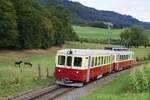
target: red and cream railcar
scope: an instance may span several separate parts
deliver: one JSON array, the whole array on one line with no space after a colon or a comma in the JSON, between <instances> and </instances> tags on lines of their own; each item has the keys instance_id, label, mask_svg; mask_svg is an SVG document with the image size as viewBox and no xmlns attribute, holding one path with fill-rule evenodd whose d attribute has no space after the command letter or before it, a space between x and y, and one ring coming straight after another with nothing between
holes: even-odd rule
<instances>
[{"instance_id":1,"label":"red and cream railcar","mask_svg":"<svg viewBox=\"0 0 150 100\"><path fill-rule=\"evenodd\" d=\"M54 75L57 80L56 84L71 86L83 86L83 84L88 82L92 79L99 78L103 75L107 73L111 73L113 71L118 71L123 69L126 68L133 63L134 57L134 53L130 51L125 51L107 50L100 50L82 49L65 49L58 51L56 58L56 66Z\"/></svg>"}]
</instances>

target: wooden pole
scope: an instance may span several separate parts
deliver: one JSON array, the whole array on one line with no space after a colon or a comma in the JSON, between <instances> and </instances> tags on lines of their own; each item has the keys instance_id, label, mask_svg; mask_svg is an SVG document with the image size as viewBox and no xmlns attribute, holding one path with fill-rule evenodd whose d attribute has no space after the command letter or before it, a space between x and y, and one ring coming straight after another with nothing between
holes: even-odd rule
<instances>
[{"instance_id":1,"label":"wooden pole","mask_svg":"<svg viewBox=\"0 0 150 100\"><path fill-rule=\"evenodd\" d=\"M38 79L41 79L41 68L39 63L38 66Z\"/></svg>"},{"instance_id":2,"label":"wooden pole","mask_svg":"<svg viewBox=\"0 0 150 100\"><path fill-rule=\"evenodd\" d=\"M49 71L48 66L46 72L47 72L46 76L48 79L49 75Z\"/></svg>"},{"instance_id":3,"label":"wooden pole","mask_svg":"<svg viewBox=\"0 0 150 100\"><path fill-rule=\"evenodd\" d=\"M20 84L22 81L22 71L23 73L22 67L18 68L20 69L19 81Z\"/></svg>"}]
</instances>

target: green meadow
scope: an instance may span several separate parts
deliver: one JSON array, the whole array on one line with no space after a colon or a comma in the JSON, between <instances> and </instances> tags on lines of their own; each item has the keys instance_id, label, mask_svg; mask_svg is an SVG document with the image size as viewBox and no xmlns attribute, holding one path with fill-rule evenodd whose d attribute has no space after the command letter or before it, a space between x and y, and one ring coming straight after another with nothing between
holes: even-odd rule
<instances>
[{"instance_id":1,"label":"green meadow","mask_svg":"<svg viewBox=\"0 0 150 100\"><path fill-rule=\"evenodd\" d=\"M108 35L108 29L101 28L87 27L73 26L74 31L78 34L80 38L85 38L100 39L107 39ZM119 39L120 37L120 33L124 30L120 29L111 29L112 37L114 39Z\"/></svg>"},{"instance_id":2,"label":"green meadow","mask_svg":"<svg viewBox=\"0 0 150 100\"><path fill-rule=\"evenodd\" d=\"M145 91L149 89L149 88L146 87L145 83L150 83L149 77L149 73L145 73L147 74L141 72L141 68L143 70L145 68L144 72L150 72L150 64L146 64L146 65L143 66L143 65L136 69L134 69L129 72L122 73L122 74L110 82L107 83L103 85L98 87L89 94L80 98L80 100L149 100L150 96L150 95L149 91ZM141 91L135 91L136 89L139 90L143 90ZM145 87L148 89L143 88ZM138 76L138 77L136 76L137 74ZM134 71L137 70L136 72ZM134 86L133 84L134 81ZM145 80L146 79L148 80Z\"/></svg>"},{"instance_id":3,"label":"green meadow","mask_svg":"<svg viewBox=\"0 0 150 100\"><path fill-rule=\"evenodd\" d=\"M78 34L80 38L88 38L92 39L90 38L95 39L107 39L108 35L108 29L101 28L89 27L74 26L73 27L74 31ZM111 29L112 37L112 39L120 39L120 33L124 30L122 29ZM145 30L144 33L146 35L150 38L150 30Z\"/></svg>"}]
</instances>

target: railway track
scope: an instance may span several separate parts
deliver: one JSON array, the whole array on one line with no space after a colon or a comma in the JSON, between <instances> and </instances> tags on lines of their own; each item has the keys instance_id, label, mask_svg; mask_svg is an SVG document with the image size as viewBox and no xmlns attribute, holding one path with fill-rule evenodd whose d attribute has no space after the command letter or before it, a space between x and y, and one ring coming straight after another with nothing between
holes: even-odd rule
<instances>
[{"instance_id":1,"label":"railway track","mask_svg":"<svg viewBox=\"0 0 150 100\"><path fill-rule=\"evenodd\" d=\"M103 82L112 80L121 73L130 70L128 69L125 70L121 71L117 73L114 73L104 77L99 80L94 81L90 83L87 85L84 86L86 87L80 88L66 87L55 85L50 86L40 89L36 91L32 91L21 95L10 97L7 98L7 100L52 100L60 97L62 99L66 100L66 98L68 99L69 100L72 99L70 100L76 100L78 99L74 97L79 97L82 93L80 92L87 92L92 89L93 88L94 88L99 84L103 84ZM138 63L133 65L132 64L132 68L139 66L143 64L145 64L150 63L149 61L147 62ZM69 92L73 94L71 95L70 93L70 98L71 97L70 99L67 98L69 98L69 96L68 96L67 95L65 99L65 95L64 97L65 94L69 94ZM93 86L90 85L94 84L93 85ZM87 90L85 89L88 88ZM90 89L89 88L90 86ZM77 95L74 95L75 94Z\"/></svg>"},{"instance_id":2,"label":"railway track","mask_svg":"<svg viewBox=\"0 0 150 100\"><path fill-rule=\"evenodd\" d=\"M53 86L46 87L39 90L30 92L20 95L16 96L9 97L5 100L51 100L63 94L72 90L73 88L59 86L57 85L51 85Z\"/></svg>"}]
</instances>

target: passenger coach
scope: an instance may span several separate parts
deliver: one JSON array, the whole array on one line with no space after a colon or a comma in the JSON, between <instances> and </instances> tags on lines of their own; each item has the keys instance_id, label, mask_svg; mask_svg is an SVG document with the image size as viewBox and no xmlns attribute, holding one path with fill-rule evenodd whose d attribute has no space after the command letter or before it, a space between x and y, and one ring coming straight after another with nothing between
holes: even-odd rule
<instances>
[{"instance_id":1,"label":"passenger coach","mask_svg":"<svg viewBox=\"0 0 150 100\"><path fill-rule=\"evenodd\" d=\"M65 49L58 51L56 58L56 66L54 75L57 80L56 84L71 86L83 86L84 83L88 83L91 79L97 79L101 77L105 74L110 73L114 71L118 71L129 67L132 63L133 65L134 57L134 53L125 49L121 49L113 48L110 50L100 50L82 49Z\"/></svg>"}]
</instances>

